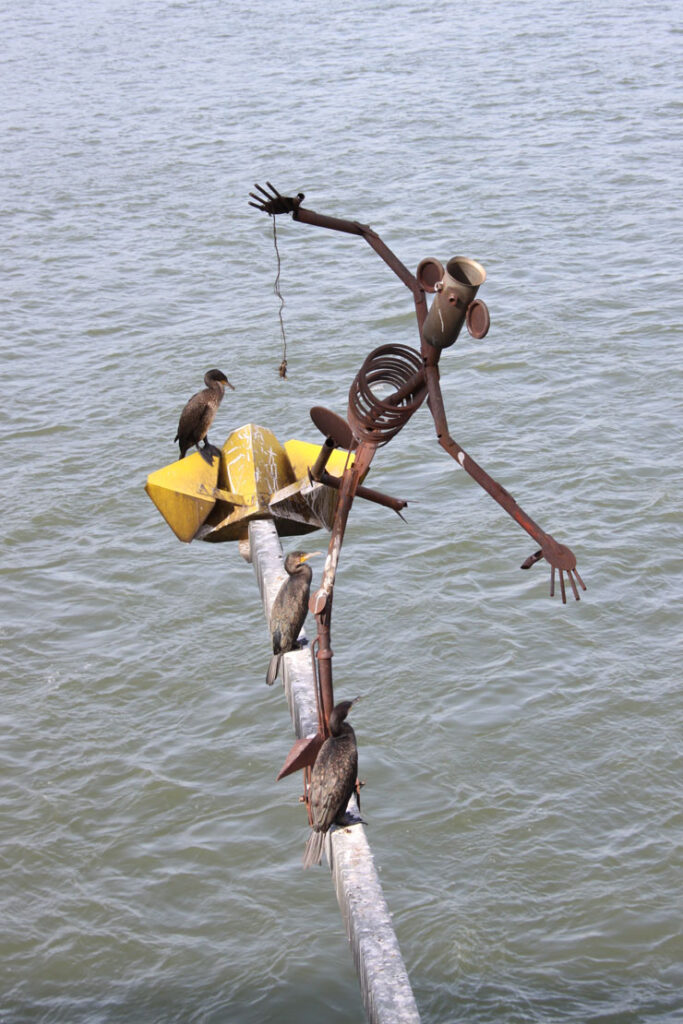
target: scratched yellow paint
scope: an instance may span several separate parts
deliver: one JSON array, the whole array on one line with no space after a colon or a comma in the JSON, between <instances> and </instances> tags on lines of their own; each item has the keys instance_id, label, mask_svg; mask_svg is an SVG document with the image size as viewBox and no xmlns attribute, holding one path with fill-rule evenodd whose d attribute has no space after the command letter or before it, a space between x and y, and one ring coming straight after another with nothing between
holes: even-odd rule
<instances>
[{"instance_id":1,"label":"scratched yellow paint","mask_svg":"<svg viewBox=\"0 0 683 1024\"><path fill-rule=\"evenodd\" d=\"M271 431L258 425L250 423L233 432L223 445L218 480L219 486L240 494L245 502L243 506L237 508L219 500L200 531L202 539L213 542L244 539L247 535L249 521L270 515L268 504L271 494L280 487L295 482L295 476L284 448Z\"/></svg>"},{"instance_id":2,"label":"scratched yellow paint","mask_svg":"<svg viewBox=\"0 0 683 1024\"><path fill-rule=\"evenodd\" d=\"M247 536L249 520L272 516L281 535L309 532L322 527L329 528L338 494L320 484L310 485L308 471L318 456L321 446L291 439L283 446L268 428L249 423L233 432L222 447L220 460L214 459L211 465L197 452L149 475L145 489L175 534L182 541L201 539L213 542L242 539ZM331 475L342 476L348 453L334 450L326 467Z\"/></svg>"}]
</instances>

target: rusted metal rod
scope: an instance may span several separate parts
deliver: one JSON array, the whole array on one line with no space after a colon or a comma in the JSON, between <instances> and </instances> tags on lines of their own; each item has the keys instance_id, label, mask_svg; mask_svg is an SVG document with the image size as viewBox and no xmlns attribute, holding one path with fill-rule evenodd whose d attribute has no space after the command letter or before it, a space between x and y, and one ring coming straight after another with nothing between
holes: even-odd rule
<instances>
[{"instance_id":1,"label":"rusted metal rod","mask_svg":"<svg viewBox=\"0 0 683 1024\"><path fill-rule=\"evenodd\" d=\"M370 226L357 222L321 214L298 205L292 212L292 218L304 223L345 233L359 235L364 238L373 249L399 278L413 293L418 323L421 327L427 315L427 306L425 294L417 279Z\"/></svg>"},{"instance_id":2,"label":"rusted metal rod","mask_svg":"<svg viewBox=\"0 0 683 1024\"><path fill-rule=\"evenodd\" d=\"M544 557L551 566L551 580L550 595L554 596L556 570L559 574L562 601L566 604L566 592L563 573L567 574L575 599L580 600L576 583L585 591L586 587L576 567L576 559L570 548L556 541L554 537L544 531L521 507L507 490L490 476L451 436L448 428L439 381L438 365L429 363L425 368L429 397L429 406L434 422L438 441L441 446L535 541L541 545L540 557ZM524 563L523 568L528 568L537 558L533 556Z\"/></svg>"},{"instance_id":3,"label":"rusted metal rod","mask_svg":"<svg viewBox=\"0 0 683 1024\"><path fill-rule=\"evenodd\" d=\"M497 502L513 517L517 523L541 544L547 539L547 535L524 511L506 489L491 477L450 435L443 405L437 366L428 366L425 371L427 379L430 398L430 408L435 426L438 442L476 481Z\"/></svg>"},{"instance_id":4,"label":"rusted metal rod","mask_svg":"<svg viewBox=\"0 0 683 1024\"><path fill-rule=\"evenodd\" d=\"M408 505L408 501L404 499L395 498L380 491L360 485L356 488L355 496L368 500L374 503L391 509L394 511L399 512ZM317 481L335 489L340 489L341 485L341 478L333 476L325 471L324 471L316 478L311 470L311 473Z\"/></svg>"},{"instance_id":5,"label":"rusted metal rod","mask_svg":"<svg viewBox=\"0 0 683 1024\"><path fill-rule=\"evenodd\" d=\"M322 482L321 478L328 462L335 448L335 444L333 439L328 437L324 441L319 454L310 470L310 474L313 480L317 482ZM329 476L329 474L324 475Z\"/></svg>"},{"instance_id":6,"label":"rusted metal rod","mask_svg":"<svg viewBox=\"0 0 683 1024\"><path fill-rule=\"evenodd\" d=\"M299 205L292 215L293 219L308 224L346 233L359 235L363 237L394 272L410 289L422 291L416 278L404 264L369 226L361 223L318 213L303 207Z\"/></svg>"},{"instance_id":7,"label":"rusted metal rod","mask_svg":"<svg viewBox=\"0 0 683 1024\"><path fill-rule=\"evenodd\" d=\"M321 584L318 590L311 598L309 606L312 613L317 616L323 609L332 593L344 534L348 517L359 482L368 470L376 449L372 445L360 444L357 449L354 463L346 468L342 478L339 503L337 509Z\"/></svg>"},{"instance_id":8,"label":"rusted metal rod","mask_svg":"<svg viewBox=\"0 0 683 1024\"><path fill-rule=\"evenodd\" d=\"M356 450L354 463L346 468L342 478L339 501L336 512L326 562L320 587L310 599L309 608L316 618L318 629L317 641L318 645L317 656L318 678L321 704L323 708L326 728L334 703L332 671L332 663L333 652L331 648L330 625L333 593L334 585L341 547L348 517L359 482L369 468L375 449L370 446L362 444Z\"/></svg>"}]
</instances>

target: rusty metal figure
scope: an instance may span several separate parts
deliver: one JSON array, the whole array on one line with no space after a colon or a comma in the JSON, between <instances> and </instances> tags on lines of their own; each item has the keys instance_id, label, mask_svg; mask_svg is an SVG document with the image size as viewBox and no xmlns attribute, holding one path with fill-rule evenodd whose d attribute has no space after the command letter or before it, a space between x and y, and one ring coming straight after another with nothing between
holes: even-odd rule
<instances>
[{"instance_id":1,"label":"rusty metal figure","mask_svg":"<svg viewBox=\"0 0 683 1024\"><path fill-rule=\"evenodd\" d=\"M577 570L574 553L539 527L506 490L487 473L450 435L439 380L439 360L443 349L454 344L464 323L475 338L484 338L490 324L487 306L474 296L487 276L482 265L473 260L457 257L449 261L445 269L436 258L422 259L414 276L370 227L356 222L323 215L302 207L303 192L293 197L282 196L268 181L266 190L257 184L249 205L272 216L289 213L295 221L362 236L413 293L420 340L420 352L403 345L384 345L368 354L350 388L347 420L319 407L310 411L314 422L325 435L327 448L344 447L355 453L341 479L339 500L321 585L310 601L310 609L317 619L318 634L314 646L318 681L319 735L296 743L279 776L314 763L316 753L328 732L327 723L334 704L331 667L330 624L334 584L345 528L355 495L378 447L388 443L427 399L440 446L541 546L520 567L526 570L543 558L551 565L550 595L554 595L558 575L562 600L566 604L565 573L577 602L580 588L587 589ZM428 310L425 292L436 296ZM390 388L389 397L377 397Z\"/></svg>"}]
</instances>

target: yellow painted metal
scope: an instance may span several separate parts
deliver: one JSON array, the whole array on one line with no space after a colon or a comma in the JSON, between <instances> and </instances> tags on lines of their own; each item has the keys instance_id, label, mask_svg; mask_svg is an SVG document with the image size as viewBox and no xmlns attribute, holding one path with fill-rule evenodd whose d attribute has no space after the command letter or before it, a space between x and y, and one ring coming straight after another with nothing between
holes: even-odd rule
<instances>
[{"instance_id":1,"label":"yellow painted metal","mask_svg":"<svg viewBox=\"0 0 683 1024\"><path fill-rule=\"evenodd\" d=\"M145 489L175 534L185 543L197 538L214 543L247 538L249 520L272 517L280 535L303 534L323 527L330 530L338 498L338 491L310 480L309 471L321 450L321 446L291 439L283 446L268 429L254 424L247 424L231 434L222 447L220 459L214 458L211 465L197 452L149 475ZM336 450L331 453L326 469L334 476L342 476L348 453Z\"/></svg>"},{"instance_id":2,"label":"yellow painted metal","mask_svg":"<svg viewBox=\"0 0 683 1024\"><path fill-rule=\"evenodd\" d=\"M218 460L214 459L211 466L198 452L148 475L145 490L180 541L191 542L217 502L214 493L218 478Z\"/></svg>"},{"instance_id":3,"label":"yellow painted metal","mask_svg":"<svg viewBox=\"0 0 683 1024\"><path fill-rule=\"evenodd\" d=\"M307 477L309 468L313 466L322 446L292 439L285 442L284 446L297 480ZM349 453L341 449L334 449L327 462L325 468L333 476L342 477Z\"/></svg>"},{"instance_id":4,"label":"yellow painted metal","mask_svg":"<svg viewBox=\"0 0 683 1024\"><path fill-rule=\"evenodd\" d=\"M220 500L199 532L200 539L215 542L244 539L248 534L248 522L256 518L262 518L270 515L268 504L272 493L279 488L295 482L294 473L284 448L271 431L255 424L247 424L231 434L223 446L218 477L218 486L241 494L246 504L240 507L232 507Z\"/></svg>"}]
</instances>

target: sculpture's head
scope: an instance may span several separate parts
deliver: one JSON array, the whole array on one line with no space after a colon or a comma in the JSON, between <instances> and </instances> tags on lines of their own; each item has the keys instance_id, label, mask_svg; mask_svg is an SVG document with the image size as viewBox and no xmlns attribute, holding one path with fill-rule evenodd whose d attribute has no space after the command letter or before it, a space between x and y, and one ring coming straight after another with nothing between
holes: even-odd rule
<instances>
[{"instance_id":1,"label":"sculpture's head","mask_svg":"<svg viewBox=\"0 0 683 1024\"><path fill-rule=\"evenodd\" d=\"M476 292L486 277L486 271L480 263L464 257L455 257L448 261L445 271L440 262L433 258L422 259L417 269L417 278L420 285L425 291L435 293L435 297L423 326L423 339L438 349L448 347L455 342L464 322L473 338L483 338L488 330L490 322L487 306L480 300L475 300Z\"/></svg>"}]
</instances>

